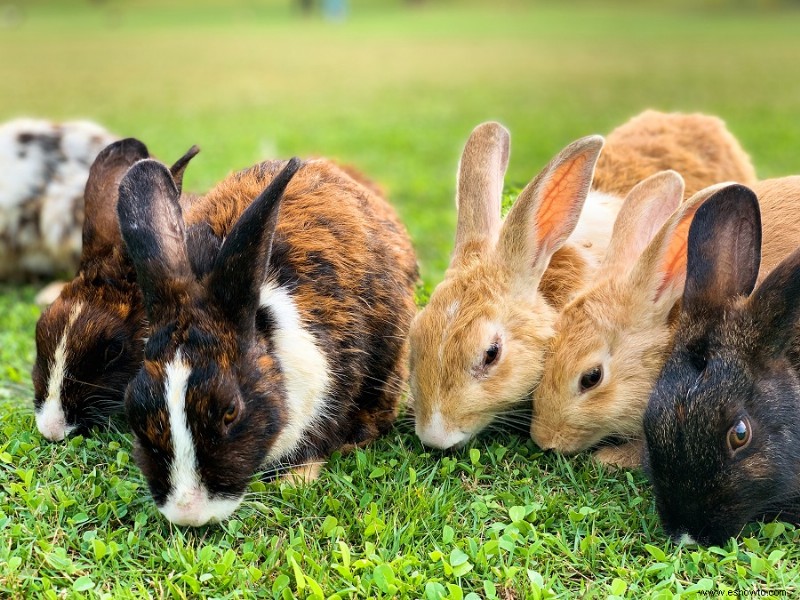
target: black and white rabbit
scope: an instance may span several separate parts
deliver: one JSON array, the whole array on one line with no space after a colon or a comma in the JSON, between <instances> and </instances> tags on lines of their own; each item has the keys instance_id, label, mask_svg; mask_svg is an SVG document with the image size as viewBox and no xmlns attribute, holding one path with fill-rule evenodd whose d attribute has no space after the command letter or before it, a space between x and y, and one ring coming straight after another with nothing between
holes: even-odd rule
<instances>
[{"instance_id":1,"label":"black and white rabbit","mask_svg":"<svg viewBox=\"0 0 800 600\"><path fill-rule=\"evenodd\" d=\"M761 219L756 195L746 187L733 184L717 192L699 208L689 230L687 276L673 349L654 387L644 417L646 448L644 465L654 487L658 512L666 532L675 540L719 545L738 533L750 520L777 516L797 523L800 513L800 361L798 357L798 319L800 315L800 250L796 249L780 262L753 291L759 274L761 243ZM800 185L795 185L792 197L782 196L783 203L800 201ZM768 188L760 200L772 203ZM772 182L770 189L782 189Z\"/></svg>"},{"instance_id":2,"label":"black and white rabbit","mask_svg":"<svg viewBox=\"0 0 800 600\"><path fill-rule=\"evenodd\" d=\"M157 507L174 524L197 526L227 518L240 503L254 475L264 469L274 474L286 470L309 480L317 475L320 464L334 451L366 443L385 432L393 422L406 371L406 334L415 310L416 259L406 231L387 202L328 160L293 161L269 161L228 177L182 215L169 171L155 160L141 161L132 167L121 183L118 209L122 234L136 268L151 326L144 363L126 391L126 413L136 438L135 458L146 477ZM206 223L211 236L223 241L208 275L200 282L192 276L184 228Z\"/></svg>"}]
</instances>

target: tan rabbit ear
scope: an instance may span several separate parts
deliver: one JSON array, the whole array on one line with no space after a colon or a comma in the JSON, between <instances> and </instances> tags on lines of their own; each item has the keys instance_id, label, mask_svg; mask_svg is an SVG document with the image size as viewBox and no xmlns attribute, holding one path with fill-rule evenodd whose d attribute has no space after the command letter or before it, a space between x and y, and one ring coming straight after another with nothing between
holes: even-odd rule
<instances>
[{"instance_id":1,"label":"tan rabbit ear","mask_svg":"<svg viewBox=\"0 0 800 600\"><path fill-rule=\"evenodd\" d=\"M604 142L602 136L589 136L572 143L559 153L535 179L529 183L519 196L502 226L498 248L501 259L519 275L526 278L531 285L537 285L549 263L552 256L565 242L576 226L591 184L595 165Z\"/></svg>"},{"instance_id":2,"label":"tan rabbit ear","mask_svg":"<svg viewBox=\"0 0 800 600\"><path fill-rule=\"evenodd\" d=\"M456 202L458 213L454 258L458 258L468 251L483 251L495 246L501 223L501 206L503 182L509 159L510 137L509 133L500 123L488 122L475 127L464 148L458 169Z\"/></svg>"},{"instance_id":3,"label":"tan rabbit ear","mask_svg":"<svg viewBox=\"0 0 800 600\"><path fill-rule=\"evenodd\" d=\"M687 267L687 250L689 230L696 212L707 199L729 184L719 184L700 191L678 208L667 220L639 257L630 276L632 286L640 292L641 297L650 299L658 309L653 313L656 318L665 318L684 291Z\"/></svg>"},{"instance_id":4,"label":"tan rabbit ear","mask_svg":"<svg viewBox=\"0 0 800 600\"><path fill-rule=\"evenodd\" d=\"M675 212L683 197L685 187L683 179L677 172L669 170L657 173L645 179L631 189L622 205L615 221L610 242L600 272L604 275L627 275L636 263L639 257L667 220Z\"/></svg>"}]
</instances>

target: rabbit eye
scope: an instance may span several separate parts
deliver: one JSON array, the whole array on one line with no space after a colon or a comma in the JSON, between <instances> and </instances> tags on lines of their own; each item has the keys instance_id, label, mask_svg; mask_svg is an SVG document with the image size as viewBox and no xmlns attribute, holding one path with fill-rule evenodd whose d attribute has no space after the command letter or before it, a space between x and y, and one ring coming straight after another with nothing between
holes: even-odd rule
<instances>
[{"instance_id":1,"label":"rabbit eye","mask_svg":"<svg viewBox=\"0 0 800 600\"><path fill-rule=\"evenodd\" d=\"M495 362L498 357L500 353L500 348L498 342L493 342L485 352L484 361L484 366L488 366Z\"/></svg>"},{"instance_id":2,"label":"rabbit eye","mask_svg":"<svg viewBox=\"0 0 800 600\"><path fill-rule=\"evenodd\" d=\"M118 360L122 355L124 351L124 344L116 340L109 343L105 350L104 355L105 364L108 366Z\"/></svg>"},{"instance_id":3,"label":"rabbit eye","mask_svg":"<svg viewBox=\"0 0 800 600\"><path fill-rule=\"evenodd\" d=\"M581 394L597 386L602 381L603 375L602 366L599 365L592 368L582 374L579 382Z\"/></svg>"},{"instance_id":4,"label":"rabbit eye","mask_svg":"<svg viewBox=\"0 0 800 600\"><path fill-rule=\"evenodd\" d=\"M238 418L240 410L238 402L234 400L230 403L225 412L223 416L223 423L228 426L230 425Z\"/></svg>"},{"instance_id":5,"label":"rabbit eye","mask_svg":"<svg viewBox=\"0 0 800 600\"><path fill-rule=\"evenodd\" d=\"M697 371L701 372L705 370L707 363L707 352L708 350L707 345L704 341L698 340L687 345L687 350L689 354L689 359L692 365Z\"/></svg>"},{"instance_id":6,"label":"rabbit eye","mask_svg":"<svg viewBox=\"0 0 800 600\"><path fill-rule=\"evenodd\" d=\"M746 417L738 421L734 426L729 429L727 439L728 446L732 453L734 453L748 446L752 438L751 430L749 421Z\"/></svg>"}]
</instances>

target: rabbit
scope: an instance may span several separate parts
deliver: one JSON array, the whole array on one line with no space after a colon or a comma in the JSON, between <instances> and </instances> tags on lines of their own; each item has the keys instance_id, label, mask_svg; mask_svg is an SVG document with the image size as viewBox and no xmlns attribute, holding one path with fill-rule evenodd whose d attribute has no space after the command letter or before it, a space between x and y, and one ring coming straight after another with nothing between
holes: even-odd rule
<instances>
[{"instance_id":1,"label":"rabbit","mask_svg":"<svg viewBox=\"0 0 800 600\"><path fill-rule=\"evenodd\" d=\"M602 137L586 138L562 151L522 193L504 222L500 220L500 198L509 150L509 133L496 122L478 126L467 141L459 167L457 199L458 217L455 248L445 279L434 291L427 306L415 317L410 334L411 375L410 382L416 433L425 445L443 449L464 444L502 413L526 402L539 380L557 312L588 283L599 266L610 240L613 224L625 195L636 182L667 168L690 172L693 189L703 176L750 181L755 175L748 157L718 118L701 115L666 114L648 111L612 132L598 160ZM593 190L588 192L595 163ZM709 135L709 139L696 138L698 132Z\"/></svg>"},{"instance_id":2,"label":"rabbit","mask_svg":"<svg viewBox=\"0 0 800 600\"><path fill-rule=\"evenodd\" d=\"M501 124L490 122L478 126L468 138L459 166L457 193L458 218L454 253L444 281L435 289L427 306L415 317L410 330L410 390L413 401L416 434L425 445L443 449L462 444L488 424L497 413L518 403L535 383L557 312L545 294L568 294L586 277L598 245L588 249L567 239L574 230L589 189L595 164L603 144L602 136L587 136L564 148L522 192L503 222L499 218L503 178L509 158L509 134ZM547 267L553 276L543 281Z\"/></svg>"},{"instance_id":3,"label":"rabbit","mask_svg":"<svg viewBox=\"0 0 800 600\"><path fill-rule=\"evenodd\" d=\"M21 118L0 125L0 239L0 280L15 281L58 276L75 272L81 255L81 229L84 216L83 193L91 163L101 150L117 138L102 127L87 121L73 121L60 124L44 120Z\"/></svg>"},{"instance_id":4,"label":"rabbit","mask_svg":"<svg viewBox=\"0 0 800 600\"><path fill-rule=\"evenodd\" d=\"M571 454L602 445L593 454L600 462L619 467L638 467L641 461L641 418L651 389L670 348L685 277L687 235L692 216L702 202L725 184L709 187L694 196L667 219L668 211L680 203L683 187L681 178L672 171L653 176L634 188L619 213L607 254L592 284L571 301L559 314L539 385L534 393L531 438L542 448ZM800 239L800 177L764 181L754 185L764 206L764 264L772 269ZM795 202L786 202L793 184Z\"/></svg>"},{"instance_id":5,"label":"rabbit","mask_svg":"<svg viewBox=\"0 0 800 600\"><path fill-rule=\"evenodd\" d=\"M676 542L722 545L752 520L777 517L800 524L800 440L797 427L800 403L800 249L795 249L771 270L753 292L758 276L762 232L756 195L744 186L730 186L714 194L697 212L689 231L686 281L674 343L665 364L654 385L643 418L645 445L644 469L653 485L657 510L666 533ZM783 198L783 202L799 202L800 187L795 186L792 194Z\"/></svg>"},{"instance_id":6,"label":"rabbit","mask_svg":"<svg viewBox=\"0 0 800 600\"><path fill-rule=\"evenodd\" d=\"M676 170L685 181L684 199L688 199L709 185L727 181L750 185L757 181L755 170L749 157L737 140L718 117L699 113L685 114L646 110L612 131L606 138L606 145L596 166L593 188L624 199L634 186L648 177L662 171Z\"/></svg>"},{"instance_id":7,"label":"rabbit","mask_svg":"<svg viewBox=\"0 0 800 600\"><path fill-rule=\"evenodd\" d=\"M128 382L141 364L146 322L141 294L136 283L135 270L123 247L116 212L117 190L120 181L130 165L149 156L146 146L133 137L112 143L100 152L91 167L85 189L86 217L84 222L81 260L75 278L64 287L55 301L43 311L36 325L36 357L32 371L35 422L40 433L49 441L60 441L74 432L86 432L93 425L102 425L123 411L123 394ZM176 185L181 188L183 173L189 161L199 150L194 146L172 167ZM188 203L192 198L188 196L183 200Z\"/></svg>"},{"instance_id":8,"label":"rabbit","mask_svg":"<svg viewBox=\"0 0 800 600\"><path fill-rule=\"evenodd\" d=\"M153 160L139 162L130 169L120 185L119 215L122 235L135 265L151 327L142 366L126 390L125 411L136 438L134 455L159 511L173 524L195 526L226 519L239 506L253 476L265 469L268 479L281 475L309 481L318 476L321 464L332 452L366 444L386 432L393 422L406 376L407 331L415 310L414 291L418 276L416 258L405 229L388 203L327 160L266 162L226 178L183 215L167 168ZM183 222L189 227L205 223L222 242L209 272L200 282L191 276Z\"/></svg>"}]
</instances>

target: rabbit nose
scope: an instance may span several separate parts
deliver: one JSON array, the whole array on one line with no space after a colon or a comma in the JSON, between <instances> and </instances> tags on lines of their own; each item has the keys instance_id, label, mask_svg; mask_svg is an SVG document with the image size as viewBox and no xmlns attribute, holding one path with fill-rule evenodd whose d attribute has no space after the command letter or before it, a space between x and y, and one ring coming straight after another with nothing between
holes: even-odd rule
<instances>
[{"instance_id":1,"label":"rabbit nose","mask_svg":"<svg viewBox=\"0 0 800 600\"><path fill-rule=\"evenodd\" d=\"M421 424L418 418L415 427L415 432L424 445L440 449L447 449L467 441L471 435L457 428L450 428L444 419L440 411L436 410L426 424Z\"/></svg>"},{"instance_id":2,"label":"rabbit nose","mask_svg":"<svg viewBox=\"0 0 800 600\"><path fill-rule=\"evenodd\" d=\"M205 495L202 490L196 487L181 490L176 496L174 500L168 502L161 510L168 520L176 525L189 526L198 526L203 525L208 521L208 517L204 515Z\"/></svg>"},{"instance_id":3,"label":"rabbit nose","mask_svg":"<svg viewBox=\"0 0 800 600\"><path fill-rule=\"evenodd\" d=\"M41 410L35 414L35 418L38 430L48 440L52 442L62 441L75 428L67 424L65 415L60 403L47 400L41 408Z\"/></svg>"},{"instance_id":4,"label":"rabbit nose","mask_svg":"<svg viewBox=\"0 0 800 600\"><path fill-rule=\"evenodd\" d=\"M541 449L547 451L552 450L556 447L555 438L551 433L533 425L531 426L531 437L535 444Z\"/></svg>"}]
</instances>

